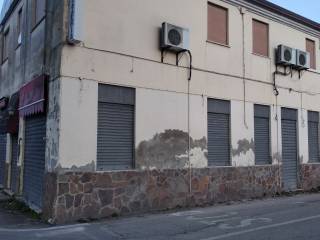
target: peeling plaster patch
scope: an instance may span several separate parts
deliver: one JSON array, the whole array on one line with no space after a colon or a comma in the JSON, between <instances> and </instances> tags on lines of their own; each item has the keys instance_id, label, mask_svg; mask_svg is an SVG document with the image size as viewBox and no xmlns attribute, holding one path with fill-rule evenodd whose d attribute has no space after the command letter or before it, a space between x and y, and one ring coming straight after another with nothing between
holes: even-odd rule
<instances>
[{"instance_id":1,"label":"peeling plaster patch","mask_svg":"<svg viewBox=\"0 0 320 240\"><path fill-rule=\"evenodd\" d=\"M300 155L299 158L299 163L303 163L304 159L303 155Z\"/></svg>"},{"instance_id":2,"label":"peeling plaster patch","mask_svg":"<svg viewBox=\"0 0 320 240\"><path fill-rule=\"evenodd\" d=\"M235 156L240 156L241 154L245 154L251 150L254 152L255 145L253 140L252 138L250 143L249 140L245 139L241 139L243 140L239 140L237 144L239 144L238 145L237 149L232 148L232 155Z\"/></svg>"},{"instance_id":3,"label":"peeling plaster patch","mask_svg":"<svg viewBox=\"0 0 320 240\"><path fill-rule=\"evenodd\" d=\"M63 168L60 164L55 168L55 172L86 172L93 172L95 171L95 167L96 165L94 161L92 161L92 162L86 165L80 166L73 165L71 168Z\"/></svg>"},{"instance_id":4,"label":"peeling plaster patch","mask_svg":"<svg viewBox=\"0 0 320 240\"><path fill-rule=\"evenodd\" d=\"M273 163L278 163L282 162L282 157L281 153L277 152L272 155Z\"/></svg>"},{"instance_id":5,"label":"peeling plaster patch","mask_svg":"<svg viewBox=\"0 0 320 240\"><path fill-rule=\"evenodd\" d=\"M155 134L153 138L147 141L142 141L138 146L136 152L136 164L138 168L145 169L172 169L183 168L189 165L188 160L188 133L180 130L170 129L163 132ZM206 162L207 150L207 142L205 137L201 138L203 139L194 140L190 138L191 151L190 152L190 161L196 165L198 160L201 159L202 163L199 163L199 166L203 164L202 162Z\"/></svg>"}]
</instances>

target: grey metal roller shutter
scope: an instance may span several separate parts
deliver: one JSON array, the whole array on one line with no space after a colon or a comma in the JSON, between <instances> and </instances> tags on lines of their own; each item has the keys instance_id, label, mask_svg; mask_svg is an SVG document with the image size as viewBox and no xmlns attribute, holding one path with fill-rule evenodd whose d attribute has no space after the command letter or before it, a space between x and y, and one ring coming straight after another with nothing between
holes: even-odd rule
<instances>
[{"instance_id":1,"label":"grey metal roller shutter","mask_svg":"<svg viewBox=\"0 0 320 240\"><path fill-rule=\"evenodd\" d=\"M309 156L309 162L310 162L314 163L319 162L319 113L317 112L308 111L308 136Z\"/></svg>"},{"instance_id":2,"label":"grey metal roller shutter","mask_svg":"<svg viewBox=\"0 0 320 240\"><path fill-rule=\"evenodd\" d=\"M285 190L295 190L297 187L297 173L298 168L297 163L297 153L298 155L297 148L297 111L293 109L282 108L282 119L281 123L282 127L282 178Z\"/></svg>"},{"instance_id":3,"label":"grey metal roller shutter","mask_svg":"<svg viewBox=\"0 0 320 240\"><path fill-rule=\"evenodd\" d=\"M97 170L103 171L104 170L120 170L133 168L134 162L134 129L135 107L134 105L135 101L135 90L130 88L125 88L106 85L99 85L98 121L97 148Z\"/></svg>"},{"instance_id":4,"label":"grey metal roller shutter","mask_svg":"<svg viewBox=\"0 0 320 240\"><path fill-rule=\"evenodd\" d=\"M258 165L262 165L271 164L270 147L270 106L256 105L254 107L254 135L255 141L254 139L255 145L255 164Z\"/></svg>"},{"instance_id":5,"label":"grey metal roller shutter","mask_svg":"<svg viewBox=\"0 0 320 240\"><path fill-rule=\"evenodd\" d=\"M6 155L6 147L7 139L6 134L0 134L0 185L4 186L5 167Z\"/></svg>"},{"instance_id":6,"label":"grey metal roller shutter","mask_svg":"<svg viewBox=\"0 0 320 240\"><path fill-rule=\"evenodd\" d=\"M208 166L230 166L230 102L228 101L216 100L212 99L208 99Z\"/></svg>"},{"instance_id":7,"label":"grey metal roller shutter","mask_svg":"<svg viewBox=\"0 0 320 240\"><path fill-rule=\"evenodd\" d=\"M45 149L46 143L45 139L46 135L46 117L41 115L26 118L25 127L25 144L24 167L24 179L23 192L25 200L30 204L40 209L42 208L43 190L43 186L45 166Z\"/></svg>"},{"instance_id":8,"label":"grey metal roller shutter","mask_svg":"<svg viewBox=\"0 0 320 240\"><path fill-rule=\"evenodd\" d=\"M15 193L17 192L18 174L18 169L17 165L18 159L18 138L15 134L12 138L12 151L11 168L11 190L14 194Z\"/></svg>"}]
</instances>

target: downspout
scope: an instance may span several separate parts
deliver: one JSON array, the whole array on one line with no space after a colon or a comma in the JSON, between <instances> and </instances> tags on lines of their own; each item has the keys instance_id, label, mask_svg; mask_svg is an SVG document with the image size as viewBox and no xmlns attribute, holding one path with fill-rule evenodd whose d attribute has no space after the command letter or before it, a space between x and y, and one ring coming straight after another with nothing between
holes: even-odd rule
<instances>
[{"instance_id":1,"label":"downspout","mask_svg":"<svg viewBox=\"0 0 320 240\"><path fill-rule=\"evenodd\" d=\"M243 97L244 111L243 122L246 129L248 129L248 126L246 118L246 78L246 72L245 53L245 21L244 17L246 10L245 8L241 7L239 10L241 15L242 21L242 71L243 89Z\"/></svg>"},{"instance_id":2,"label":"downspout","mask_svg":"<svg viewBox=\"0 0 320 240\"><path fill-rule=\"evenodd\" d=\"M192 191L192 169L190 156L191 146L191 142L190 125L190 86L192 75L192 55L190 50L188 50L189 58L189 69L188 86L188 104L187 102L188 108L187 112L188 116L187 119L188 129L188 154L189 172L189 192L191 195Z\"/></svg>"}]
</instances>

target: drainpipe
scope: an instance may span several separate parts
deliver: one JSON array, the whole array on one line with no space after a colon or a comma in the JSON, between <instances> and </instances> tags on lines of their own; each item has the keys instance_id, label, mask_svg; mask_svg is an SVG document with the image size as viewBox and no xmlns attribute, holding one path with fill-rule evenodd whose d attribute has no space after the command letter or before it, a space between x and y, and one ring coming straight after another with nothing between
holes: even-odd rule
<instances>
[{"instance_id":1,"label":"drainpipe","mask_svg":"<svg viewBox=\"0 0 320 240\"><path fill-rule=\"evenodd\" d=\"M246 9L242 7L240 7L239 10L241 15L242 21L242 71L243 89L243 95L244 109L244 113L243 122L246 129L248 129L248 126L246 118L246 78L245 80L246 75L246 71L245 54L245 21L244 17L245 15Z\"/></svg>"}]
</instances>

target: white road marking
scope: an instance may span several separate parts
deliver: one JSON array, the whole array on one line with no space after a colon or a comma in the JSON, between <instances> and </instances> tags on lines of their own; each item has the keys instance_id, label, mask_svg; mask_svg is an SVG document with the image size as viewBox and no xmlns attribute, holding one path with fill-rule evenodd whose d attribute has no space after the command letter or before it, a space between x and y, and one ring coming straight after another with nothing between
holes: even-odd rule
<instances>
[{"instance_id":1,"label":"white road marking","mask_svg":"<svg viewBox=\"0 0 320 240\"><path fill-rule=\"evenodd\" d=\"M0 232L23 232L44 231L50 231L57 230L70 229L74 228L87 226L90 224L86 223L83 223L85 224L77 224L64 226L50 227L46 228L28 229L16 229L4 228L0 228Z\"/></svg>"},{"instance_id":2,"label":"white road marking","mask_svg":"<svg viewBox=\"0 0 320 240\"><path fill-rule=\"evenodd\" d=\"M311 220L320 218L320 215L316 215L314 216L313 216L297 219L279 223L272 224L270 225L258 227L246 230L240 231L235 232L221 235L213 237L201 239L202 240L216 240L223 239L227 238L244 234L267 229L275 228L292 224L303 222Z\"/></svg>"},{"instance_id":3,"label":"white road marking","mask_svg":"<svg viewBox=\"0 0 320 240\"><path fill-rule=\"evenodd\" d=\"M215 219L224 219L229 217L234 216L238 214L237 212L231 212L226 214L220 215L206 217L196 216L189 216L188 215L187 220L200 220Z\"/></svg>"},{"instance_id":4,"label":"white road marking","mask_svg":"<svg viewBox=\"0 0 320 240\"><path fill-rule=\"evenodd\" d=\"M219 219L211 221L199 221L202 223L208 225L214 225L221 224L227 221L232 221L237 220L242 218L239 217L228 217L230 218L220 219Z\"/></svg>"},{"instance_id":5,"label":"white road marking","mask_svg":"<svg viewBox=\"0 0 320 240\"><path fill-rule=\"evenodd\" d=\"M181 212L173 213L170 215L180 217L185 216L189 216L198 215L204 213L201 211L184 211L186 212Z\"/></svg>"},{"instance_id":6,"label":"white road marking","mask_svg":"<svg viewBox=\"0 0 320 240\"><path fill-rule=\"evenodd\" d=\"M37 238L49 237L62 236L60 235L72 234L78 232L84 232L85 230L85 228L81 226L82 227L78 226L80 227L70 228L55 230L53 230L41 233L37 233L35 234Z\"/></svg>"},{"instance_id":7,"label":"white road marking","mask_svg":"<svg viewBox=\"0 0 320 240\"><path fill-rule=\"evenodd\" d=\"M272 221L272 219L268 218L253 218L251 219L247 219L241 220L239 225L232 225L225 223L219 225L218 227L221 229L227 230L228 229L234 229L247 227L251 225L252 225L253 222L258 222L271 223Z\"/></svg>"}]
</instances>

